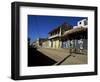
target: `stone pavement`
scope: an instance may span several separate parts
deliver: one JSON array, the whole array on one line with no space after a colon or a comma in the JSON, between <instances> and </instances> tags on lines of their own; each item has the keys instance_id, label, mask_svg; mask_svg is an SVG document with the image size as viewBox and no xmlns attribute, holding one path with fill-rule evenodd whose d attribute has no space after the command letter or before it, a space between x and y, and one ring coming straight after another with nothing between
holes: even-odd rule
<instances>
[{"instance_id":1,"label":"stone pavement","mask_svg":"<svg viewBox=\"0 0 100 82\"><path fill-rule=\"evenodd\" d=\"M39 51L45 55L56 61L58 63L53 64L56 65L65 65L78 64L87 64L87 55L78 54L74 54L74 52L71 56L68 49L61 49L63 48L58 49L46 48L39 48L38 51Z\"/></svg>"}]
</instances>

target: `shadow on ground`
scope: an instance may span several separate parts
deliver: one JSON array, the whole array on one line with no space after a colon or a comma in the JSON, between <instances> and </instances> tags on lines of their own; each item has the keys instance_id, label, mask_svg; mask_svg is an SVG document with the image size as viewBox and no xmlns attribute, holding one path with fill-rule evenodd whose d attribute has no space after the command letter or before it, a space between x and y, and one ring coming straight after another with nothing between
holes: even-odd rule
<instances>
[{"instance_id":1,"label":"shadow on ground","mask_svg":"<svg viewBox=\"0 0 100 82\"><path fill-rule=\"evenodd\" d=\"M42 53L38 51L36 50L38 49L31 47L33 46L29 46L28 49L28 66L45 66L52 65L56 63L56 61L55 61L50 58L46 56Z\"/></svg>"}]
</instances>

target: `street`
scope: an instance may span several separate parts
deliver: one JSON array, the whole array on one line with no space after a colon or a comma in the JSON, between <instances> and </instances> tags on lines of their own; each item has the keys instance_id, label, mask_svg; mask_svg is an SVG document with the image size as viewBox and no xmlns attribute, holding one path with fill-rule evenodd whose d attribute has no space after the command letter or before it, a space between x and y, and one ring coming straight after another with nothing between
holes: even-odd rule
<instances>
[{"instance_id":1,"label":"street","mask_svg":"<svg viewBox=\"0 0 100 82\"><path fill-rule=\"evenodd\" d=\"M53 64L56 65L65 65L78 64L87 64L87 55L86 54L82 55L83 54L78 54L72 53L71 56L68 49L61 49L63 48L58 49L46 48L41 48L37 49L38 51L52 59L58 63Z\"/></svg>"}]
</instances>

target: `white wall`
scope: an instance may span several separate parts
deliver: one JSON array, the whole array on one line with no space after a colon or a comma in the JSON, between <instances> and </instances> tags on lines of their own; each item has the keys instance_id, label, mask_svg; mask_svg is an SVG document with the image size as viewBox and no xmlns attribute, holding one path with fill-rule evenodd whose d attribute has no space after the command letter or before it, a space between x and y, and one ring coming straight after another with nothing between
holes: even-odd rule
<instances>
[{"instance_id":1,"label":"white wall","mask_svg":"<svg viewBox=\"0 0 100 82\"><path fill-rule=\"evenodd\" d=\"M13 0L1 0L0 3L0 40L1 38L0 43L0 82L12 82L14 81L10 79L11 65L11 35L10 37L11 33L11 2L15 1ZM37 2L45 3L49 3L64 4L80 5L96 6L98 6L100 10L100 1L100 0L20 0L21 1ZM42 82L40 81L47 82L53 82L51 81L60 82L81 82L79 81L84 82L90 82L92 81L99 82L100 76L100 75L96 76L92 76L76 77L72 77L60 78L48 79L44 79L34 80L36 82ZM26 80L26 82L33 82L33 80L28 80L30 81ZM99 14L98 18L100 18L100 12L99 10L98 16ZM100 58L100 50L99 49L99 53L98 58L99 58ZM98 28L100 26L100 22L99 24ZM100 40L100 36L99 39L97 40L99 40L98 43ZM100 27L98 30L99 30L100 32ZM99 64L99 68L100 68L100 64ZM99 22L100 20L100 19L98 20ZM99 36L100 34L100 33L99 31ZM17 0L15 0L17 1L19 1ZM100 45L100 43L98 44ZM98 47L100 48L100 46ZM100 59L99 60L100 63ZM100 71L99 72L100 74Z\"/></svg>"},{"instance_id":2,"label":"white wall","mask_svg":"<svg viewBox=\"0 0 100 82\"><path fill-rule=\"evenodd\" d=\"M82 19L84 20L81 20L77 22L77 26L82 27L80 26L87 27L87 25L84 25L84 21L87 21L87 19ZM81 21L81 25L80 23Z\"/></svg>"}]
</instances>

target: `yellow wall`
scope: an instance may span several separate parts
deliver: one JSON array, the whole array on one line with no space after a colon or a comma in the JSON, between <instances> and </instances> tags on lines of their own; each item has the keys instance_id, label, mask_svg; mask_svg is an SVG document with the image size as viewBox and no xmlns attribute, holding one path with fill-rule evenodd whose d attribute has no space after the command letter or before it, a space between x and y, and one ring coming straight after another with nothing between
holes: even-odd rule
<instances>
[{"instance_id":1,"label":"yellow wall","mask_svg":"<svg viewBox=\"0 0 100 82\"><path fill-rule=\"evenodd\" d=\"M56 43L55 46L56 44L55 48L59 48L59 40L56 40L55 43Z\"/></svg>"},{"instance_id":2,"label":"yellow wall","mask_svg":"<svg viewBox=\"0 0 100 82\"><path fill-rule=\"evenodd\" d=\"M61 48L60 43L60 41L58 40L54 40L53 43L53 48Z\"/></svg>"},{"instance_id":3,"label":"yellow wall","mask_svg":"<svg viewBox=\"0 0 100 82\"><path fill-rule=\"evenodd\" d=\"M53 41L53 48L55 48L55 41Z\"/></svg>"}]
</instances>

